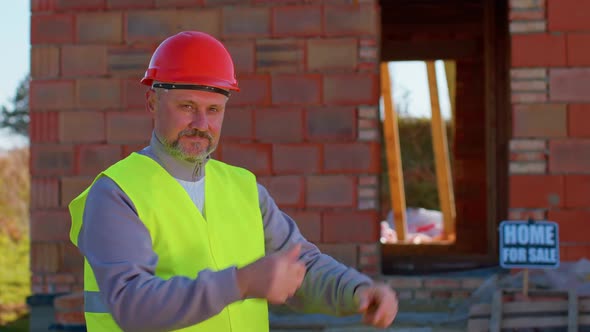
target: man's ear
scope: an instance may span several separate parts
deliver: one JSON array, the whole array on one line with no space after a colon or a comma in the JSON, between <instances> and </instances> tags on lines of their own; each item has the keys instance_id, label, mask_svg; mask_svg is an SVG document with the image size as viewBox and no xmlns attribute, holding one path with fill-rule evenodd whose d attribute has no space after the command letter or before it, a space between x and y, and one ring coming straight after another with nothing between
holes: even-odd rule
<instances>
[{"instance_id":1,"label":"man's ear","mask_svg":"<svg viewBox=\"0 0 590 332\"><path fill-rule=\"evenodd\" d=\"M155 113L157 108L156 106L157 100L157 94L155 90L154 89L150 89L146 91L146 106L148 110L152 113Z\"/></svg>"}]
</instances>

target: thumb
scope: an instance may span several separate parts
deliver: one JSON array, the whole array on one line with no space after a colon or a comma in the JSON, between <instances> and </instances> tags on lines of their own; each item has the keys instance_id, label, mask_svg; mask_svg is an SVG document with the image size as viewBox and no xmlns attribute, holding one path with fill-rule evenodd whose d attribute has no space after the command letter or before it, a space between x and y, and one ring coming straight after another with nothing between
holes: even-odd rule
<instances>
[{"instance_id":1,"label":"thumb","mask_svg":"<svg viewBox=\"0 0 590 332\"><path fill-rule=\"evenodd\" d=\"M298 260L301 250L301 244L299 243L295 245L286 252L286 256L292 260Z\"/></svg>"},{"instance_id":2,"label":"thumb","mask_svg":"<svg viewBox=\"0 0 590 332\"><path fill-rule=\"evenodd\" d=\"M364 312L369 309L370 301L369 292L367 291L361 291L359 294L358 298L359 302L358 311L360 312Z\"/></svg>"}]
</instances>

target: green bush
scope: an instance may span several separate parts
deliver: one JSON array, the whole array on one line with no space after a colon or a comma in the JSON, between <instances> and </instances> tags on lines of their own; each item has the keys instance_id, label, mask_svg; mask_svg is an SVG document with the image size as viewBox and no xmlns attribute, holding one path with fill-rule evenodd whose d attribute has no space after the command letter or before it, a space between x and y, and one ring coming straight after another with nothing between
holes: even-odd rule
<instances>
[{"instance_id":1,"label":"green bush","mask_svg":"<svg viewBox=\"0 0 590 332\"><path fill-rule=\"evenodd\" d=\"M407 207L420 207L435 210L440 210L437 187L430 118L422 118L398 117L398 123L400 143L400 149L404 181L404 187ZM385 151L386 146L384 140L382 156L382 162L381 195L385 215L391 208L391 204L389 186L387 157ZM446 122L450 161L452 169L452 125L448 122Z\"/></svg>"},{"instance_id":2,"label":"green bush","mask_svg":"<svg viewBox=\"0 0 590 332\"><path fill-rule=\"evenodd\" d=\"M29 154L28 149L20 149L0 155L0 326L15 320L26 313L26 298L30 293L29 250L29 205L30 179L28 169Z\"/></svg>"}]
</instances>

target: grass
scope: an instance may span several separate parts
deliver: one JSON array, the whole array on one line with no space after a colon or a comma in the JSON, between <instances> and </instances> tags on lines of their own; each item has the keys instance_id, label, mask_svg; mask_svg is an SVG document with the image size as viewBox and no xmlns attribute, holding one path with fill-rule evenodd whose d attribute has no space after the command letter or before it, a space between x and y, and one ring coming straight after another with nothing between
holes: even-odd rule
<instances>
[{"instance_id":1,"label":"grass","mask_svg":"<svg viewBox=\"0 0 590 332\"><path fill-rule=\"evenodd\" d=\"M0 331L18 331L28 324L26 317L27 313L26 298L30 294L29 243L29 203L30 181L28 167L29 154L28 149L19 149L0 155Z\"/></svg>"}]
</instances>

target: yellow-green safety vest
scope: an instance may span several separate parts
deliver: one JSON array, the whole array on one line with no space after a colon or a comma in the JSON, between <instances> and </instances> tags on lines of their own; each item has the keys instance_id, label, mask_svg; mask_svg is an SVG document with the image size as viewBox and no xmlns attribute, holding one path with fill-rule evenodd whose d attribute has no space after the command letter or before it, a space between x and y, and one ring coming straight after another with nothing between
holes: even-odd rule
<instances>
[{"instance_id":1,"label":"yellow-green safety vest","mask_svg":"<svg viewBox=\"0 0 590 332\"><path fill-rule=\"evenodd\" d=\"M150 232L153 250L159 257L155 275L165 280L175 276L197 277L199 271L206 269L219 270L235 265L241 267L263 256L265 251L263 223L259 206L257 186L255 176L249 171L211 159L205 164L205 219L182 186L163 168L153 159L137 153L132 153L97 176L94 182L101 176L106 176L113 180L132 201L139 217ZM248 299L235 302L227 306L218 314L198 324L178 330L185 332L209 331L230 332L264 332L269 330L267 301L261 299ZM72 221L70 239L76 246L83 221L83 215L86 199L91 185L69 204ZM121 330L110 313L85 312L86 325L89 332L105 331L112 332ZM86 258L84 264L84 293L100 291L92 270Z\"/></svg>"}]
</instances>

